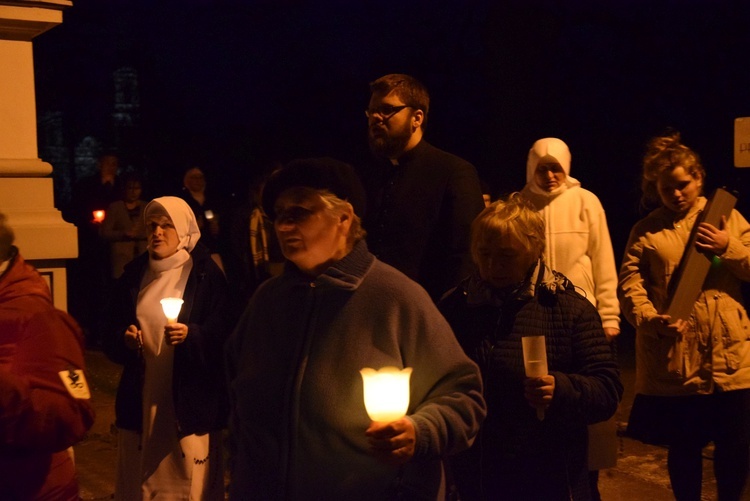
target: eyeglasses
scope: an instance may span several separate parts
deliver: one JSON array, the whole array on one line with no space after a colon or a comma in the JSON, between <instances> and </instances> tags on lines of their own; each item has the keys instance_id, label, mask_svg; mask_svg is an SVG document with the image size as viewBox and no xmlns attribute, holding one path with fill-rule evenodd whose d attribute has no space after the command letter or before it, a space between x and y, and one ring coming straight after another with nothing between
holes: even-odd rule
<instances>
[{"instance_id":1,"label":"eyeglasses","mask_svg":"<svg viewBox=\"0 0 750 501\"><path fill-rule=\"evenodd\" d=\"M365 110L365 114L368 119L376 115L379 115L383 121L387 121L393 116L398 113L402 110L406 108L412 108L408 105L402 105L396 106L384 104L376 108L369 109Z\"/></svg>"}]
</instances>

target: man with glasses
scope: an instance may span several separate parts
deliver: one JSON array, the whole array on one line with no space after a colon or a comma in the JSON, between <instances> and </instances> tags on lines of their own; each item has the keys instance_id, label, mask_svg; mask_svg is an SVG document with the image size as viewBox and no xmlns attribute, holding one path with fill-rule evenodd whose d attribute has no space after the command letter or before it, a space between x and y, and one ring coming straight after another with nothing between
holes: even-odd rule
<instances>
[{"instance_id":1,"label":"man with glasses","mask_svg":"<svg viewBox=\"0 0 750 501\"><path fill-rule=\"evenodd\" d=\"M484 207L482 194L476 170L469 162L432 146L422 138L429 108L429 95L426 88L412 76L401 74L389 74L370 83L371 96L367 110L369 147L375 158L361 172L368 198L364 223L368 234L368 244L375 255L421 284L436 302L445 292L470 273L472 268L469 252L469 231L472 220Z\"/></svg>"}]
</instances>

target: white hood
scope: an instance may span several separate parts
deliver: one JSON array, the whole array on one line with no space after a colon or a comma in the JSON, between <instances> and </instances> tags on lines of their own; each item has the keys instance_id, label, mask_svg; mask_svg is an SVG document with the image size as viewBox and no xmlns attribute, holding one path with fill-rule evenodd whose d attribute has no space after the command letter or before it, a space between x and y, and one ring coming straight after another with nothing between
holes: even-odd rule
<instances>
[{"instance_id":1,"label":"white hood","mask_svg":"<svg viewBox=\"0 0 750 501\"><path fill-rule=\"evenodd\" d=\"M541 159L547 162L556 162L560 164L566 175L565 188L580 186L580 182L574 178L570 176L571 160L571 154L569 148L562 140L555 138L544 138L536 141L533 145L529 152L527 162L527 175L526 179L527 185L533 192L543 194L548 194L548 192L537 185L534 178L534 174Z\"/></svg>"}]
</instances>

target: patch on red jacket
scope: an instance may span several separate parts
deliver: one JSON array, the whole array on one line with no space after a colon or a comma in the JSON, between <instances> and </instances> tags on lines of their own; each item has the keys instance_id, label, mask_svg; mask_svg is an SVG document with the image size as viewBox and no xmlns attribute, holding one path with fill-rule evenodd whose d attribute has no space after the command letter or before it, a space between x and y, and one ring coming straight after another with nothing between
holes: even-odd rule
<instances>
[{"instance_id":1,"label":"patch on red jacket","mask_svg":"<svg viewBox=\"0 0 750 501\"><path fill-rule=\"evenodd\" d=\"M64 385L72 397L76 399L90 399L90 391L83 370L77 369L68 369L58 373Z\"/></svg>"}]
</instances>

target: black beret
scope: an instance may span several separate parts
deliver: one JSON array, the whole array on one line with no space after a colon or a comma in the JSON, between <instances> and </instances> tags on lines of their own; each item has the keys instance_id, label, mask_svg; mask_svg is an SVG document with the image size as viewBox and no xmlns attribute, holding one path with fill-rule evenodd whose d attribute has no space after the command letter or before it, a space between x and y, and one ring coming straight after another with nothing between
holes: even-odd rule
<instances>
[{"instance_id":1,"label":"black beret","mask_svg":"<svg viewBox=\"0 0 750 501\"><path fill-rule=\"evenodd\" d=\"M340 199L348 201L352 206L356 215L363 216L365 208L365 193L359 178L351 165L329 157L293 160L281 169L273 173L264 186L262 196L262 207L266 214L273 219L275 215L274 206L279 195L285 190L295 187L305 187L329 191Z\"/></svg>"}]
</instances>

